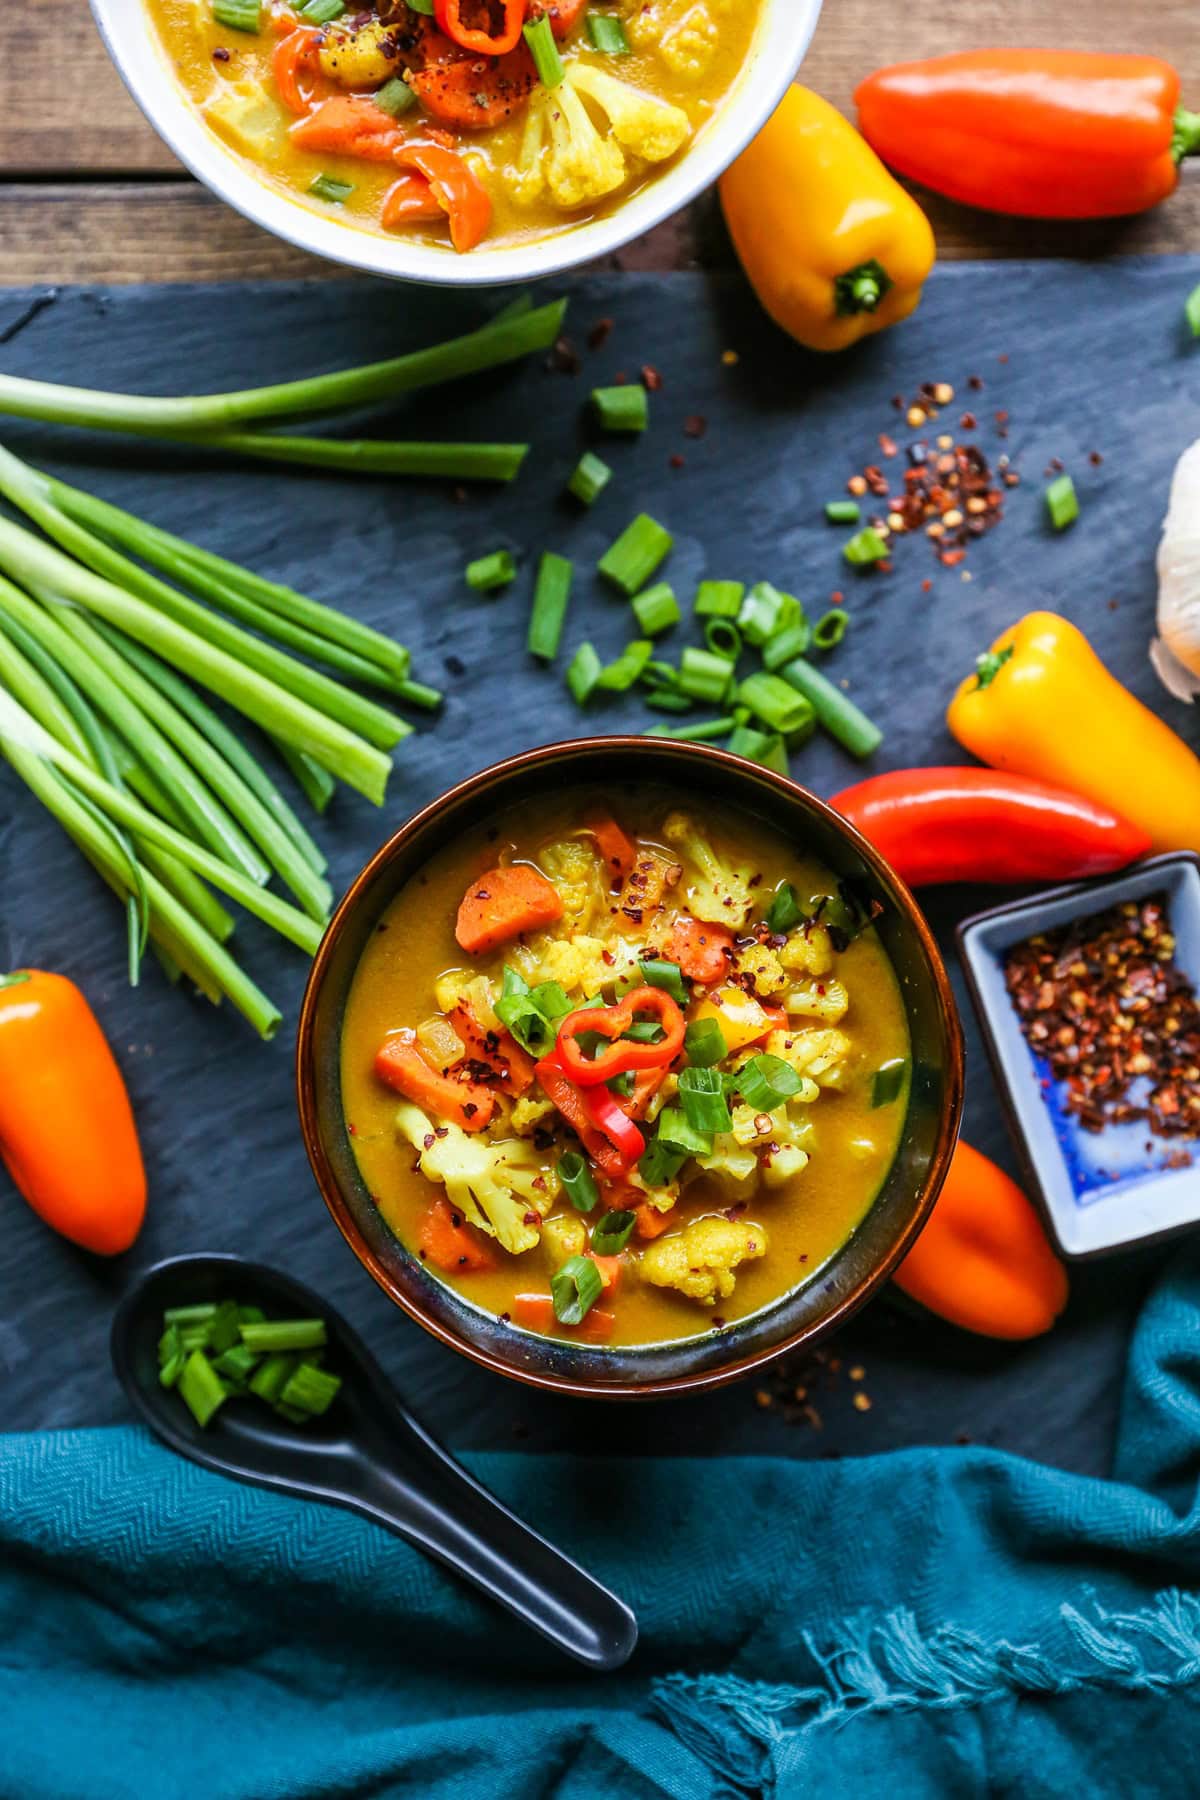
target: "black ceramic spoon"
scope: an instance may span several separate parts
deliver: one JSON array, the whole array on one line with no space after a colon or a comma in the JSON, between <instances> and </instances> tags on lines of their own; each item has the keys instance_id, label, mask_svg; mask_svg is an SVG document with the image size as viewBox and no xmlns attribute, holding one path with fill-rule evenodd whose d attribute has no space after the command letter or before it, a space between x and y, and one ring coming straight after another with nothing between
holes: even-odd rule
<instances>
[{"instance_id":1,"label":"black ceramic spoon","mask_svg":"<svg viewBox=\"0 0 1200 1800\"><path fill-rule=\"evenodd\" d=\"M159 1437L192 1461L245 1482L346 1507L391 1530L471 1582L570 1656L596 1670L613 1670L628 1661L637 1641L637 1619L626 1605L502 1506L435 1442L405 1408L361 1339L329 1305L292 1277L235 1255L184 1256L155 1265L124 1297L113 1320L111 1351L116 1373L135 1408ZM157 1348L165 1308L227 1298L262 1307L269 1317L323 1317L328 1329L327 1365L345 1381L328 1415L294 1428L265 1405L248 1400L226 1403L206 1429L199 1426L178 1394L159 1383Z\"/></svg>"}]
</instances>

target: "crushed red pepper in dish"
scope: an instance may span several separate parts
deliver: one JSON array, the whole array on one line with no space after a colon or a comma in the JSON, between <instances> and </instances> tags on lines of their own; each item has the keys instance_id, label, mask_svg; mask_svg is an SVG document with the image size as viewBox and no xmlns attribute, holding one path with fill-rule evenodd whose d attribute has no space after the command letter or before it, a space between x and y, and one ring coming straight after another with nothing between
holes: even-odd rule
<instances>
[{"instance_id":1,"label":"crushed red pepper in dish","mask_svg":"<svg viewBox=\"0 0 1200 1800\"><path fill-rule=\"evenodd\" d=\"M1028 1043L1066 1090L1066 1108L1087 1131L1098 1133L1107 1126L1142 1121L1157 1137L1200 1137L1200 1004L1188 975L1178 966L1165 896L1156 895L1137 902L1129 901L1054 932L1037 935L1011 949L1006 960L1006 982Z\"/></svg>"}]
</instances>

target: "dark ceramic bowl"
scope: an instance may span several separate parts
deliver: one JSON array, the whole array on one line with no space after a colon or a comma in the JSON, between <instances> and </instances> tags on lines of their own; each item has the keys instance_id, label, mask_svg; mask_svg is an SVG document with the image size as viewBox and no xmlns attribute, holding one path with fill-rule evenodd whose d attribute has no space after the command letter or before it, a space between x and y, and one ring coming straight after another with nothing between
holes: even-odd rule
<instances>
[{"instance_id":1,"label":"dark ceramic bowl","mask_svg":"<svg viewBox=\"0 0 1200 1800\"><path fill-rule=\"evenodd\" d=\"M914 1242L934 1204L949 1165L960 1122L963 1081L962 1035L947 976L931 934L908 889L856 830L813 795L787 779L709 746L612 736L547 746L491 767L462 783L416 815L380 850L347 892L316 955L302 1010L297 1051L298 1098L305 1143L319 1188L340 1230L366 1269L397 1304L438 1338L488 1368L543 1388L587 1396L634 1398L715 1386L830 1332L878 1290ZM799 1289L725 1330L641 1348L607 1348L545 1339L499 1321L438 1281L393 1235L366 1191L347 1132L341 1103L339 1053L343 1013L360 956L383 911L433 854L462 832L501 809L569 785L592 783L616 793L625 782L676 786L684 803L706 794L755 816L806 848L884 907L877 927L900 981L912 1041L913 1077L907 1118L897 1157L870 1212L840 1251Z\"/></svg>"}]
</instances>

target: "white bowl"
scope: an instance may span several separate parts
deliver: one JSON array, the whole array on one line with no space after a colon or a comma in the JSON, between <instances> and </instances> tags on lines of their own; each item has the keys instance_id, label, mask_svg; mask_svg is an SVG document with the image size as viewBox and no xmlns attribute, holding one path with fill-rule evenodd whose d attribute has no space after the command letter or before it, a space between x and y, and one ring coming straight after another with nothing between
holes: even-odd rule
<instances>
[{"instance_id":1,"label":"white bowl","mask_svg":"<svg viewBox=\"0 0 1200 1800\"><path fill-rule=\"evenodd\" d=\"M322 217L256 178L250 166L211 132L171 69L143 0L91 0L92 11L107 49L130 92L161 138L199 180L253 222L307 252L379 276L445 286L477 286L533 280L602 257L639 238L714 182L776 108L806 52L820 12L821 0L763 0L763 14L748 61L728 98L681 159L613 213L536 242L477 249L466 255L413 239L385 237Z\"/></svg>"}]
</instances>

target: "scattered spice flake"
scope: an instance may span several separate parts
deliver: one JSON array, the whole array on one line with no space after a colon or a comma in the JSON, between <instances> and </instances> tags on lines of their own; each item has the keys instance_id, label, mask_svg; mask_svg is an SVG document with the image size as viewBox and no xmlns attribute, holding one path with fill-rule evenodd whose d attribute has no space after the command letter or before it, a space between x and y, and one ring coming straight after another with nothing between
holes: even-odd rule
<instances>
[{"instance_id":1,"label":"scattered spice flake","mask_svg":"<svg viewBox=\"0 0 1200 1800\"><path fill-rule=\"evenodd\" d=\"M577 374L581 367L581 359L573 341L563 334L555 341L549 356L547 366L551 371L572 375Z\"/></svg>"},{"instance_id":2,"label":"scattered spice flake","mask_svg":"<svg viewBox=\"0 0 1200 1800\"><path fill-rule=\"evenodd\" d=\"M732 348L728 348L722 352L721 360L723 365L727 367L736 367L740 360L740 356L738 352Z\"/></svg>"},{"instance_id":3,"label":"scattered spice flake","mask_svg":"<svg viewBox=\"0 0 1200 1800\"><path fill-rule=\"evenodd\" d=\"M614 320L610 317L603 317L596 322L589 331L587 340L589 348L593 350L598 350L604 346L611 335L614 328Z\"/></svg>"},{"instance_id":4,"label":"scattered spice flake","mask_svg":"<svg viewBox=\"0 0 1200 1800\"><path fill-rule=\"evenodd\" d=\"M214 61L220 64L226 64L230 62L231 58L231 52L225 47L219 46L213 50L212 55Z\"/></svg>"},{"instance_id":5,"label":"scattered spice flake","mask_svg":"<svg viewBox=\"0 0 1200 1800\"><path fill-rule=\"evenodd\" d=\"M677 470L683 469L686 463L686 459L682 454L675 452L670 455L668 459L669 465L672 469Z\"/></svg>"},{"instance_id":6,"label":"scattered spice flake","mask_svg":"<svg viewBox=\"0 0 1200 1800\"><path fill-rule=\"evenodd\" d=\"M683 431L686 436L693 439L701 439L706 435L708 424L706 417L702 415L694 414L689 416L684 420Z\"/></svg>"},{"instance_id":7,"label":"scattered spice flake","mask_svg":"<svg viewBox=\"0 0 1200 1800\"><path fill-rule=\"evenodd\" d=\"M865 1376L865 1370L863 1366L855 1364L848 1371L849 1376L852 1381L859 1382L863 1380Z\"/></svg>"},{"instance_id":8,"label":"scattered spice flake","mask_svg":"<svg viewBox=\"0 0 1200 1800\"><path fill-rule=\"evenodd\" d=\"M871 1410L872 1403L868 1395L860 1389L853 1396L853 1404L856 1410L863 1412Z\"/></svg>"},{"instance_id":9,"label":"scattered spice flake","mask_svg":"<svg viewBox=\"0 0 1200 1800\"><path fill-rule=\"evenodd\" d=\"M644 365L641 370L641 381L647 391L652 393L661 391L663 384L662 376L658 370L651 365Z\"/></svg>"},{"instance_id":10,"label":"scattered spice flake","mask_svg":"<svg viewBox=\"0 0 1200 1800\"><path fill-rule=\"evenodd\" d=\"M1089 453L1088 459L1090 464L1095 467L1101 466L1104 460L1102 453L1094 450Z\"/></svg>"}]
</instances>

